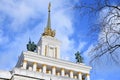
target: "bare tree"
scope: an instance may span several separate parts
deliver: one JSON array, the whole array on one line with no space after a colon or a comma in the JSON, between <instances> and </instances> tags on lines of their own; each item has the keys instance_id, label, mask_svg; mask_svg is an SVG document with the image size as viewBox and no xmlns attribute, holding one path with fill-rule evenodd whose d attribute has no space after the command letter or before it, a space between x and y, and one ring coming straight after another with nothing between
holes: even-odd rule
<instances>
[{"instance_id":1,"label":"bare tree","mask_svg":"<svg viewBox=\"0 0 120 80\"><path fill-rule=\"evenodd\" d=\"M116 63L120 63L119 60L120 62L119 58L120 54L120 0L90 0L94 2L82 1L82 0L74 7L76 8L82 11L82 10L86 12L84 13L88 12L87 13L96 15L96 16L98 19L98 23L93 25L94 24L90 24L94 27L91 28L91 31L95 33L97 31L99 31L98 39L96 43L95 43L93 48L92 48L90 52L91 54L91 59L90 63L91 63L99 59L104 56L105 56L110 59Z\"/></svg>"}]
</instances>

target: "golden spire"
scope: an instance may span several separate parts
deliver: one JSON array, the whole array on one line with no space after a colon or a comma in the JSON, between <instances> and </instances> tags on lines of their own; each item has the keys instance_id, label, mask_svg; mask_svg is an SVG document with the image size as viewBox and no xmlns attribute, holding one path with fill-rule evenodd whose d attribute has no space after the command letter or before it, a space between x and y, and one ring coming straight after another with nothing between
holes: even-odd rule
<instances>
[{"instance_id":1,"label":"golden spire","mask_svg":"<svg viewBox=\"0 0 120 80\"><path fill-rule=\"evenodd\" d=\"M48 16L47 27L45 29L43 34L41 35L44 36L49 36L54 37L55 35L55 30L52 30L51 28L51 24L50 13L51 3L49 1L48 10Z\"/></svg>"}]
</instances>

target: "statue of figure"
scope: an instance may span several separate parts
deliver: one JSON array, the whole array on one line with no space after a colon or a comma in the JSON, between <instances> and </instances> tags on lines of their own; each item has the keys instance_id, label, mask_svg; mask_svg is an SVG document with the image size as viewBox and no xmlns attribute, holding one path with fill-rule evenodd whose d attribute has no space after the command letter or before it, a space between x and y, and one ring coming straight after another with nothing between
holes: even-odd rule
<instances>
[{"instance_id":1,"label":"statue of figure","mask_svg":"<svg viewBox=\"0 0 120 80\"><path fill-rule=\"evenodd\" d=\"M31 49L31 40L29 38L29 41L27 45L27 50L30 51Z\"/></svg>"},{"instance_id":2,"label":"statue of figure","mask_svg":"<svg viewBox=\"0 0 120 80\"><path fill-rule=\"evenodd\" d=\"M83 63L83 57L81 56L79 51L78 50L75 54L76 57L75 58L77 63Z\"/></svg>"},{"instance_id":3,"label":"statue of figure","mask_svg":"<svg viewBox=\"0 0 120 80\"><path fill-rule=\"evenodd\" d=\"M34 52L35 51L37 46L35 46L37 45L33 43L35 42L31 42L30 38L29 41L27 45L27 50L30 51Z\"/></svg>"}]
</instances>

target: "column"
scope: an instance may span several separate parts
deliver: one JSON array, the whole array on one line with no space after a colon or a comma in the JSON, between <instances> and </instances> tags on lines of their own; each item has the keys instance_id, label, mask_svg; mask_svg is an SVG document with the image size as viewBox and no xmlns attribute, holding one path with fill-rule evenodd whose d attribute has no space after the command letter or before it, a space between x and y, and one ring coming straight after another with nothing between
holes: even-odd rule
<instances>
[{"instance_id":1,"label":"column","mask_svg":"<svg viewBox=\"0 0 120 80\"><path fill-rule=\"evenodd\" d=\"M33 64L33 71L36 71L37 69L37 63L35 61Z\"/></svg>"},{"instance_id":2,"label":"column","mask_svg":"<svg viewBox=\"0 0 120 80\"><path fill-rule=\"evenodd\" d=\"M43 70L42 68L44 74L45 72L46 74L46 69L47 67L44 63L43 66Z\"/></svg>"},{"instance_id":3,"label":"column","mask_svg":"<svg viewBox=\"0 0 120 80\"><path fill-rule=\"evenodd\" d=\"M52 74L55 75L56 75L56 67L54 65L52 68Z\"/></svg>"},{"instance_id":4,"label":"column","mask_svg":"<svg viewBox=\"0 0 120 80\"><path fill-rule=\"evenodd\" d=\"M80 72L78 72L78 79L81 80L82 80L82 73Z\"/></svg>"},{"instance_id":5,"label":"column","mask_svg":"<svg viewBox=\"0 0 120 80\"><path fill-rule=\"evenodd\" d=\"M63 67L61 70L61 76L64 76L65 75L65 71Z\"/></svg>"},{"instance_id":6,"label":"column","mask_svg":"<svg viewBox=\"0 0 120 80\"><path fill-rule=\"evenodd\" d=\"M73 78L73 71L70 70L70 78Z\"/></svg>"},{"instance_id":7,"label":"column","mask_svg":"<svg viewBox=\"0 0 120 80\"><path fill-rule=\"evenodd\" d=\"M23 62L23 69L27 69L27 61L25 59Z\"/></svg>"},{"instance_id":8,"label":"column","mask_svg":"<svg viewBox=\"0 0 120 80\"><path fill-rule=\"evenodd\" d=\"M90 80L90 75L88 73L86 76L87 80Z\"/></svg>"}]
</instances>

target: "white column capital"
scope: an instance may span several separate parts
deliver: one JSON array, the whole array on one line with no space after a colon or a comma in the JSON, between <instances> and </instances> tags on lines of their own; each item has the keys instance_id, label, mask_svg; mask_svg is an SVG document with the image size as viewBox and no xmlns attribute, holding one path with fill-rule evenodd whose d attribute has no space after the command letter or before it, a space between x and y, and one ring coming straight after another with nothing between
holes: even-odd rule
<instances>
[{"instance_id":1,"label":"white column capital","mask_svg":"<svg viewBox=\"0 0 120 80\"><path fill-rule=\"evenodd\" d=\"M46 64L42 64L42 66L48 66Z\"/></svg>"},{"instance_id":2,"label":"white column capital","mask_svg":"<svg viewBox=\"0 0 120 80\"><path fill-rule=\"evenodd\" d=\"M61 70L66 70L63 68L61 68Z\"/></svg>"},{"instance_id":3,"label":"white column capital","mask_svg":"<svg viewBox=\"0 0 120 80\"><path fill-rule=\"evenodd\" d=\"M52 68L56 68L56 66L52 66Z\"/></svg>"},{"instance_id":4,"label":"white column capital","mask_svg":"<svg viewBox=\"0 0 120 80\"><path fill-rule=\"evenodd\" d=\"M37 62L33 62L33 65L39 64Z\"/></svg>"}]
</instances>

